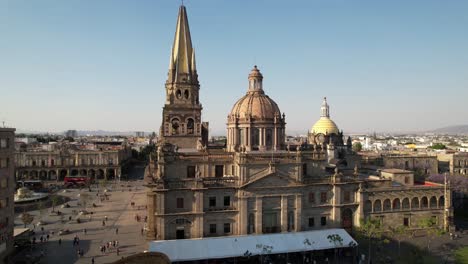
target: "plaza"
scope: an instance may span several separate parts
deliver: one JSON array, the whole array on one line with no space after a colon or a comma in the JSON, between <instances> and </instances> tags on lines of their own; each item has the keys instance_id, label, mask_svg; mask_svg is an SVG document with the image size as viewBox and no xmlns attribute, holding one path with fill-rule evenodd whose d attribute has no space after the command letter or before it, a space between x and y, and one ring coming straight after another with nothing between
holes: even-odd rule
<instances>
[{"instance_id":1,"label":"plaza","mask_svg":"<svg viewBox=\"0 0 468 264\"><path fill-rule=\"evenodd\" d=\"M40 259L40 263L92 263L93 256L96 263L109 263L130 255L142 252L147 249L147 244L141 230L145 227L144 219L146 214L145 205L145 191L141 181L110 183L106 194L108 198L101 201L101 197L104 197L103 188L94 186L91 187L91 192L87 189L71 189L61 190L57 193L71 199L68 203L71 207L56 206L55 211L60 210L63 217L52 212L52 208L47 208L41 220L39 210L28 212L35 217L33 223L27 226L33 229L33 224L37 224L39 220L47 224L34 227L35 234L30 238L36 237L36 243L31 248L27 247L16 253L13 259L15 263L30 259ZM89 214L79 216L80 224L76 219L83 206L78 205L81 201L78 195L90 195L86 210ZM104 254L99 249L110 241L118 241L119 256L117 253L117 247L110 246ZM20 214L15 214L15 228L21 228L25 225L20 218ZM59 230L70 230L68 234L59 235ZM74 245L73 240L76 235L79 239L79 245ZM45 239L49 233L49 240L45 242L40 241L41 236ZM80 248L83 252L83 256L79 257L77 252ZM136 215L140 217L140 221L136 221ZM40 231L43 226L44 231Z\"/></svg>"}]
</instances>

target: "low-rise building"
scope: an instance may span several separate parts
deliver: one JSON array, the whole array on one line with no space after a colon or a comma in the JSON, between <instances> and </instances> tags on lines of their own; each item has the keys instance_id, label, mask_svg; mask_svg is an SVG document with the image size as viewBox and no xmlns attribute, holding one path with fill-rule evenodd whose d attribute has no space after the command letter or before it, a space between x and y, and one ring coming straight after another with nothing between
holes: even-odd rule
<instances>
[{"instance_id":1,"label":"low-rise building","mask_svg":"<svg viewBox=\"0 0 468 264\"><path fill-rule=\"evenodd\" d=\"M14 172L14 139L15 129L11 128L0 128L0 263L7 263L8 254L12 251L13 247L14 212L14 193L15 189Z\"/></svg>"}]
</instances>

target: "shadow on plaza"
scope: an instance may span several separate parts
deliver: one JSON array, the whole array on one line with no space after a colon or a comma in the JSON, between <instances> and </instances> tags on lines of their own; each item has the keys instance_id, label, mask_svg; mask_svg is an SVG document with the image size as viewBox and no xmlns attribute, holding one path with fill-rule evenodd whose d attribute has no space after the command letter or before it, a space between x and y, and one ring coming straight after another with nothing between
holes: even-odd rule
<instances>
[{"instance_id":1,"label":"shadow on plaza","mask_svg":"<svg viewBox=\"0 0 468 264\"><path fill-rule=\"evenodd\" d=\"M452 263L453 259L453 252L459 247L453 241L447 241L447 236L431 239L429 245L429 250L427 246L428 237L425 235L416 235L413 237L406 238L412 241L401 241L400 246L397 240L387 237L385 237L379 241L372 240L371 245L371 257L372 263L386 263L405 264L409 263L413 264ZM359 253L368 256L369 249L368 246L370 241L366 240L358 239L359 247Z\"/></svg>"}]
</instances>

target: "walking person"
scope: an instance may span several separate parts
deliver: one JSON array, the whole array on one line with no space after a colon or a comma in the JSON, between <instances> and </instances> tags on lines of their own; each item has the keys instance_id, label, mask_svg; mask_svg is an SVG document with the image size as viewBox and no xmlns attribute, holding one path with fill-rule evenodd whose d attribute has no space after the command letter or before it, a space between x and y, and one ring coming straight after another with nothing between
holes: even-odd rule
<instances>
[{"instance_id":1,"label":"walking person","mask_svg":"<svg viewBox=\"0 0 468 264\"><path fill-rule=\"evenodd\" d=\"M117 227L115 231L116 235L118 235L118 233L119 229Z\"/></svg>"},{"instance_id":2,"label":"walking person","mask_svg":"<svg viewBox=\"0 0 468 264\"><path fill-rule=\"evenodd\" d=\"M141 228L141 234L143 237L144 230L145 229Z\"/></svg>"},{"instance_id":3,"label":"walking person","mask_svg":"<svg viewBox=\"0 0 468 264\"><path fill-rule=\"evenodd\" d=\"M58 241L59 245L61 245L62 241L62 239L60 237Z\"/></svg>"},{"instance_id":4,"label":"walking person","mask_svg":"<svg viewBox=\"0 0 468 264\"><path fill-rule=\"evenodd\" d=\"M93 264L95 264L95 260L94 257L92 257L91 262Z\"/></svg>"}]
</instances>

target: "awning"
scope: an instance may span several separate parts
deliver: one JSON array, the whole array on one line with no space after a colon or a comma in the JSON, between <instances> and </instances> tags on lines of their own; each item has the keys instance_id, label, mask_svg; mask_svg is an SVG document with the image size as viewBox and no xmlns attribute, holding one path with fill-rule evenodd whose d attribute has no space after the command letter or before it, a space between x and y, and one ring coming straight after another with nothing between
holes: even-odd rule
<instances>
[{"instance_id":1,"label":"awning","mask_svg":"<svg viewBox=\"0 0 468 264\"><path fill-rule=\"evenodd\" d=\"M343 229L324 229L324 230L258 235L232 236L210 238L190 239L153 241L149 243L149 252L159 252L167 255L172 262L181 261L189 261L209 259L216 259L236 257L240 257L248 255L275 254L322 250L336 248L343 248L355 245L357 246L357 242ZM328 237L331 235L337 235L338 239L333 240ZM338 241L341 237L342 241Z\"/></svg>"}]
</instances>

